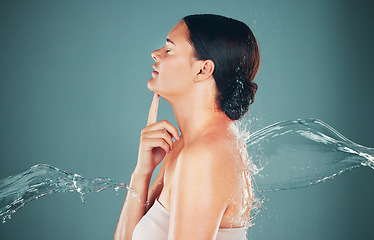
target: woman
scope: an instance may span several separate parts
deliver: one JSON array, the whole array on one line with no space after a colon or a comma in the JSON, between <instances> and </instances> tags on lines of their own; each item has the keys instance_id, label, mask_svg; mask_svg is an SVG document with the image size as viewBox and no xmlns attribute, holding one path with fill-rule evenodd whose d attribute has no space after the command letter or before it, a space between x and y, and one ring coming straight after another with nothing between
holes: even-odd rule
<instances>
[{"instance_id":1,"label":"woman","mask_svg":"<svg viewBox=\"0 0 374 240\"><path fill-rule=\"evenodd\" d=\"M186 16L170 31L166 39L166 45L151 54L155 61L152 77L148 82L148 88L155 93L149 113L147 126L142 130L137 164L131 177L130 186L138 197L131 197L131 192L127 194L115 233L115 239L190 239L245 239L250 213L252 196L251 180L245 164L247 156L245 146L239 141L237 128L234 121L242 117L248 110L249 106L253 101L258 86L252 82L258 71L260 60L257 42L248 26L239 21L217 15L203 14ZM159 95L172 105L181 135L175 127L165 120L157 122L157 114ZM163 159L161 168L153 184L149 187L153 171Z\"/></svg>"}]
</instances>

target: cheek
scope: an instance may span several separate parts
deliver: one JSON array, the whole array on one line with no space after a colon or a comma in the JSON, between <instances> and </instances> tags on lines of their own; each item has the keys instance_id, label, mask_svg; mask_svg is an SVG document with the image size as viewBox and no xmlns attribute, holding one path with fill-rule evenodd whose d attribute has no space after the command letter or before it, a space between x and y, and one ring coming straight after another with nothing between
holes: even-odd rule
<instances>
[{"instance_id":1,"label":"cheek","mask_svg":"<svg viewBox=\"0 0 374 240\"><path fill-rule=\"evenodd\" d=\"M186 59L185 57L175 57L173 58L165 59L165 60L162 66L162 69L160 69L160 73L162 76L162 78L169 79L171 78L175 80L173 81L179 82L182 80L190 77L190 67L189 63Z\"/></svg>"},{"instance_id":2,"label":"cheek","mask_svg":"<svg viewBox=\"0 0 374 240\"><path fill-rule=\"evenodd\" d=\"M148 83L148 88L152 90L157 90L159 93L164 95L164 97L174 95L178 95L182 94L190 89L192 82L193 75L192 74L190 63L185 56L177 56L173 55L162 59L159 68L159 75L153 79Z\"/></svg>"}]
</instances>

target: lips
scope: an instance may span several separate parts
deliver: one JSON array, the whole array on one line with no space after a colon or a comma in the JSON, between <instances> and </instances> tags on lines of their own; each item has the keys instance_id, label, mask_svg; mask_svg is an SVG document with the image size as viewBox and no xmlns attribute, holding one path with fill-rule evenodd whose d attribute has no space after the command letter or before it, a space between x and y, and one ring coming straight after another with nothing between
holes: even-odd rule
<instances>
[{"instance_id":1,"label":"lips","mask_svg":"<svg viewBox=\"0 0 374 240\"><path fill-rule=\"evenodd\" d=\"M156 69L154 65L153 68L155 71L152 72L158 73L157 69Z\"/></svg>"}]
</instances>

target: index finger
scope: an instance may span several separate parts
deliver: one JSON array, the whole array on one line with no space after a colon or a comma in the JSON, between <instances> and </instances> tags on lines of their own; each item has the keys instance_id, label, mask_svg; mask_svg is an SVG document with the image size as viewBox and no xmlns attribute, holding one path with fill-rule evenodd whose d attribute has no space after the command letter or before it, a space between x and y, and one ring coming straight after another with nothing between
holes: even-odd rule
<instances>
[{"instance_id":1,"label":"index finger","mask_svg":"<svg viewBox=\"0 0 374 240\"><path fill-rule=\"evenodd\" d=\"M152 124L156 123L157 119L157 115L159 99L159 95L156 93L155 93L153 98L151 106L149 112L148 120L147 125L148 126Z\"/></svg>"}]
</instances>

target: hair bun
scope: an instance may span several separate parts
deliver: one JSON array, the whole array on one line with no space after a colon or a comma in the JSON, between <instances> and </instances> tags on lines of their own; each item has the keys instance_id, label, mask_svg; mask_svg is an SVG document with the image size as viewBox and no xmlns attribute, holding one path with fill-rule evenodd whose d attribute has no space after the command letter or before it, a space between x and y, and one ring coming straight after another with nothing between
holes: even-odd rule
<instances>
[{"instance_id":1,"label":"hair bun","mask_svg":"<svg viewBox=\"0 0 374 240\"><path fill-rule=\"evenodd\" d=\"M256 92L258 88L257 84L253 82L237 81L237 83L232 85L233 87L229 92L221 93L218 99L221 110L225 112L228 117L233 120L237 120L241 118L248 110L250 105L254 102L254 97Z\"/></svg>"}]
</instances>

